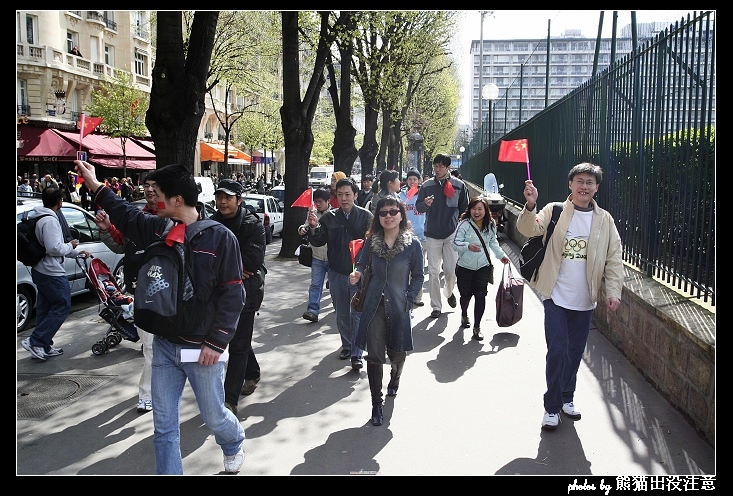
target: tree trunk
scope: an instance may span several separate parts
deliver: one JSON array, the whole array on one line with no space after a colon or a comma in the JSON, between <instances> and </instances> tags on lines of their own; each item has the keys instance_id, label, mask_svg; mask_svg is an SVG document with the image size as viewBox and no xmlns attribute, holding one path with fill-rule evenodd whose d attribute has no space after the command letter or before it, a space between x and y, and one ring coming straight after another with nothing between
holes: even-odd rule
<instances>
[{"instance_id":1,"label":"tree trunk","mask_svg":"<svg viewBox=\"0 0 733 496\"><path fill-rule=\"evenodd\" d=\"M365 104L365 126L364 141L359 153L362 166L362 177L367 174L374 174L374 165L376 156L378 149L378 144L376 139L378 111L374 109L373 102L366 101Z\"/></svg>"},{"instance_id":2,"label":"tree trunk","mask_svg":"<svg viewBox=\"0 0 733 496\"><path fill-rule=\"evenodd\" d=\"M330 81L329 92L331 96L335 115L336 127L334 134L334 143L332 150L334 161L334 171L344 171L348 177L352 174L354 162L358 155L354 140L356 135L356 130L352 124L351 115L352 111L351 98L351 71L353 52L353 39L350 35L346 40L342 40L339 44L341 77L340 82L340 100L339 96L339 86L336 81L335 72L331 58L328 59L328 72ZM341 20L350 32L356 24L353 12L342 12Z\"/></svg>"},{"instance_id":3,"label":"tree trunk","mask_svg":"<svg viewBox=\"0 0 733 496\"><path fill-rule=\"evenodd\" d=\"M150 104L145 121L156 147L156 160L158 168L174 163L180 163L193 171L199 126L205 111L206 82L213 48L218 16L218 11L197 11L194 16L187 56L184 53L182 11L157 11L157 48L155 65L152 72L152 82Z\"/></svg>"}]
</instances>

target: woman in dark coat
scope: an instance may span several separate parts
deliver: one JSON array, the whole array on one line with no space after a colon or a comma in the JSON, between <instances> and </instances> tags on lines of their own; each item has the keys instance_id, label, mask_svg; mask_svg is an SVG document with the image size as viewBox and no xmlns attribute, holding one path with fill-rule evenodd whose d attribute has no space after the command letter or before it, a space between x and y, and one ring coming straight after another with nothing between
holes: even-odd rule
<instances>
[{"instance_id":1,"label":"woman in dark coat","mask_svg":"<svg viewBox=\"0 0 733 496\"><path fill-rule=\"evenodd\" d=\"M413 350L411 312L416 295L421 291L424 279L422 245L408 227L405 205L398 198L386 197L378 200L370 229L366 232L366 241L360 252L355 271L350 274L350 282L357 285L366 266L371 263L371 276L358 328L354 340L356 346L367 351L367 370L372 402L372 424L379 427L383 421L383 399L382 395L383 367L388 356L391 364L391 375L387 390L387 396L396 396L407 352Z\"/></svg>"}]
</instances>

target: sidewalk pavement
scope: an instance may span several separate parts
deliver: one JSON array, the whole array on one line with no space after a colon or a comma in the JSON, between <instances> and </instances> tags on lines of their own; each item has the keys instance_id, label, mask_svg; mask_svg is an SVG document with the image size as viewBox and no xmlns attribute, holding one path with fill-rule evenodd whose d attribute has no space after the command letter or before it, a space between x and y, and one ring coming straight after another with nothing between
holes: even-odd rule
<instances>
[{"instance_id":1,"label":"sidewalk pavement","mask_svg":"<svg viewBox=\"0 0 733 496\"><path fill-rule=\"evenodd\" d=\"M460 328L460 309L443 305L443 315L433 320L427 292L424 306L414 311L414 351L408 355L398 396L386 399L383 426L371 426L371 405L366 370L352 371L349 361L339 361L340 339L328 290L324 291L320 321L311 324L300 317L306 308L310 270L293 260L275 260L281 244L277 240L268 247L265 301L255 323L253 345L262 369L262 379L253 395L240 399L239 416L246 431L245 462L239 475L337 475L360 474L405 475L681 475L716 474L715 451L600 332L592 328L578 376L576 403L582 412L582 420L574 421L564 416L556 432L541 431L545 349L542 305L530 287L525 287L523 320L508 329L496 327L494 298L497 286L490 286L482 328L485 341L471 340L471 329ZM17 475L154 475L152 415L136 413L138 382L143 361L139 343L124 341L104 355L94 356L90 347L104 335L106 328L95 306L73 313L55 337L65 354L43 362L33 359L19 344L33 329L17 334ZM181 407L181 444L185 474L222 474L222 452L200 418L192 392L187 385ZM501 243L517 267L519 249L507 240ZM503 266L495 260L497 281ZM385 367L385 393L389 369Z\"/></svg>"}]
</instances>

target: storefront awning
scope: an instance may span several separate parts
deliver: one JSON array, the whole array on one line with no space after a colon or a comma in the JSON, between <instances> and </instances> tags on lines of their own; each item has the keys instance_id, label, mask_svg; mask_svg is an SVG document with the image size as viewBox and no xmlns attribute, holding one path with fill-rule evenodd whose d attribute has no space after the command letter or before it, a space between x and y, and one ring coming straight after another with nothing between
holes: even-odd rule
<instances>
[{"instance_id":1,"label":"storefront awning","mask_svg":"<svg viewBox=\"0 0 733 496\"><path fill-rule=\"evenodd\" d=\"M201 155L200 161L224 162L225 145L213 143L202 142L200 147ZM248 164L251 162L251 156L231 145L229 145L227 149L229 158L242 159Z\"/></svg>"},{"instance_id":2,"label":"storefront awning","mask_svg":"<svg viewBox=\"0 0 733 496\"><path fill-rule=\"evenodd\" d=\"M131 159L127 158L125 162L126 169L145 170L152 170L156 169L156 160ZM100 158L92 157L87 160L92 164L102 166L109 168L123 168L123 161L121 157L117 158Z\"/></svg>"},{"instance_id":3,"label":"storefront awning","mask_svg":"<svg viewBox=\"0 0 733 496\"><path fill-rule=\"evenodd\" d=\"M100 159L104 158L111 159L119 159L121 168L122 152L121 139L99 134L89 134L82 139L83 149L87 151L90 159ZM155 161L155 154L140 145L132 139L127 139L125 146L125 155L128 160L151 160ZM53 131L66 139L75 143L78 148L79 140L79 133L53 129Z\"/></svg>"},{"instance_id":4,"label":"storefront awning","mask_svg":"<svg viewBox=\"0 0 733 496\"><path fill-rule=\"evenodd\" d=\"M55 133L49 128L40 128L32 126L19 126L19 146L17 149L17 155L18 161L48 162L71 161L76 160L76 154L77 148L72 143Z\"/></svg>"}]
</instances>

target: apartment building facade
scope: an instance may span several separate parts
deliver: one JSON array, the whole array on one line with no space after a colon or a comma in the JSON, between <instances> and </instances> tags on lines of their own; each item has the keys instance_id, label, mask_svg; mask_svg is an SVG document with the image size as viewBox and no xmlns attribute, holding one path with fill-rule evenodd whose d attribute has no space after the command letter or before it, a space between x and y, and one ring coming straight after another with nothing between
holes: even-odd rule
<instances>
[{"instance_id":1,"label":"apartment building facade","mask_svg":"<svg viewBox=\"0 0 733 496\"><path fill-rule=\"evenodd\" d=\"M27 143L38 139L39 129L51 129L66 133L68 139L73 131L78 133L77 121L95 90L118 70L130 72L137 87L150 94L152 83L151 75L155 60L154 11L126 11L16 10L16 46L17 166L19 176L50 172L62 177L73 168L72 156L58 152L42 156L28 155ZM216 175L224 158L224 133L216 114L226 115L225 106L231 110L246 105L246 97L231 89L228 95L222 85L213 89L213 100L207 95L205 99L206 110L199 127L197 153L194 168L195 175ZM250 171L257 174L269 171L265 163L252 165L250 155L235 147L236 135L231 135L228 150L231 172ZM141 170L155 167L154 160L139 164ZM114 174L116 165L109 163L104 173ZM278 169L282 168L282 160L278 160ZM132 176L139 175L133 168ZM149 151L154 154L154 144Z\"/></svg>"}]
</instances>

